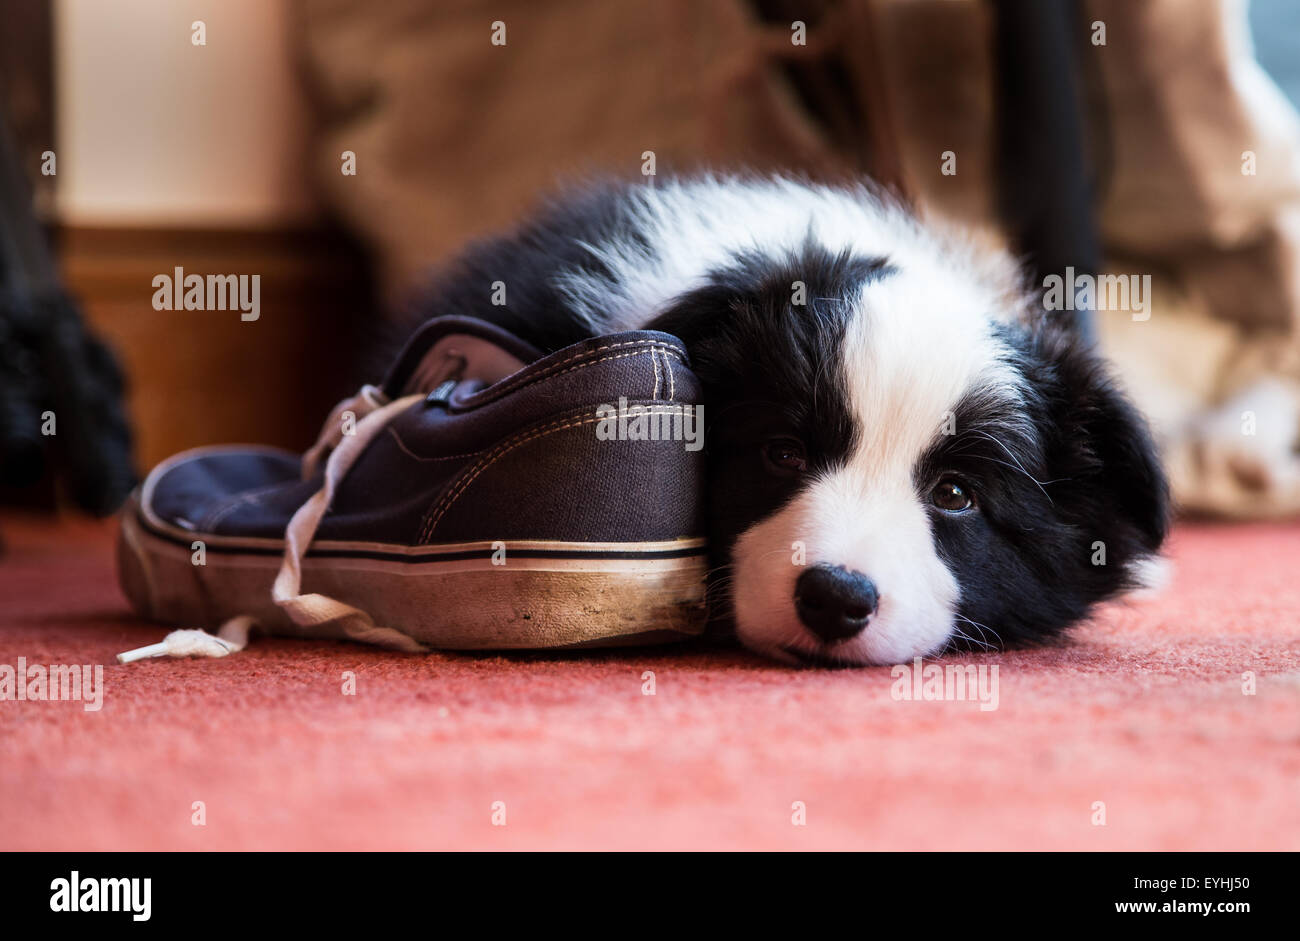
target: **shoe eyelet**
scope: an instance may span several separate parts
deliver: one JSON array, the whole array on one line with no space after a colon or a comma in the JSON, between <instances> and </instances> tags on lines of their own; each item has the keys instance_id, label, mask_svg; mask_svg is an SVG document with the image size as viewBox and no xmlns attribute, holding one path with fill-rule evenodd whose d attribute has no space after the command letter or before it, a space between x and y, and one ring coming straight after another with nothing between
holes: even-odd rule
<instances>
[{"instance_id":1,"label":"shoe eyelet","mask_svg":"<svg viewBox=\"0 0 1300 941\"><path fill-rule=\"evenodd\" d=\"M426 397L426 405L435 405L446 406L450 404L452 394L457 384L457 380L453 379L449 379L437 385Z\"/></svg>"}]
</instances>

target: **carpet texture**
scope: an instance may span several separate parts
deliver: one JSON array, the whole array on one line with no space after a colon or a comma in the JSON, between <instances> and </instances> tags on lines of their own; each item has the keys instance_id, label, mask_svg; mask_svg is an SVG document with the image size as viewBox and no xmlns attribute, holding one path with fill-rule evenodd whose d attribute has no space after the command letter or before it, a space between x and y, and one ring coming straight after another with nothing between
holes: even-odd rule
<instances>
[{"instance_id":1,"label":"carpet texture","mask_svg":"<svg viewBox=\"0 0 1300 941\"><path fill-rule=\"evenodd\" d=\"M89 713L77 702L0 702L0 849L131 850L657 848L1300 850L1300 525L1179 526L1171 542L1174 580L1160 598L1106 608L1067 645L1045 650L964 656L962 662L999 667L998 708L984 712L972 701L897 701L889 669L788 670L731 650L681 648L548 656L395 655L355 645L259 638L244 652L222 660L113 663L114 653L158 640L165 631L132 617L115 584L111 525L0 518L7 553L0 560L0 665L105 663L103 709ZM343 695L345 670L356 674L356 695ZM504 802L505 826L493 825L494 802ZM643 695L645 671L654 673L655 695ZM203 802L205 826L193 825L195 801ZM1246 672L1255 674L1255 694L1242 693Z\"/></svg>"}]
</instances>

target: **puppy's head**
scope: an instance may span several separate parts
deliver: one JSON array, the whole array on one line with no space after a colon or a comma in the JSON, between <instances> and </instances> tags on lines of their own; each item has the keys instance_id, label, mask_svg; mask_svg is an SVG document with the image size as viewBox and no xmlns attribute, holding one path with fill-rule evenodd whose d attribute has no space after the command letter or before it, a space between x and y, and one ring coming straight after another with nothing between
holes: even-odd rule
<instances>
[{"instance_id":1,"label":"puppy's head","mask_svg":"<svg viewBox=\"0 0 1300 941\"><path fill-rule=\"evenodd\" d=\"M896 663L956 646L996 647L1048 638L1085 615L1091 605L1135 585L1135 575L1164 539L1168 499L1164 479L1142 419L1120 394L1097 358L1057 325L1025 323L1011 315L1013 300L957 266L835 255L811 245L785 259L750 257L713 276L710 284L684 297L655 324L684 338L705 388L714 607L729 616L740 639L751 648L787 661L857 664Z\"/></svg>"}]
</instances>

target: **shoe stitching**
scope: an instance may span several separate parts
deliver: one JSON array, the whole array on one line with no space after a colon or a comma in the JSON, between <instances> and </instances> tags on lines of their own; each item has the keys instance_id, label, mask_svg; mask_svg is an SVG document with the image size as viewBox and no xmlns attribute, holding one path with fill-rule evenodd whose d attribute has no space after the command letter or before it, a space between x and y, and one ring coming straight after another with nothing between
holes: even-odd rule
<instances>
[{"instance_id":1,"label":"shoe stitching","mask_svg":"<svg viewBox=\"0 0 1300 941\"><path fill-rule=\"evenodd\" d=\"M470 473L460 481L454 489L443 496L433 509L421 531L420 539L423 544L430 538L437 524L454 502L474 480L507 453L526 443L559 431L605 420L602 416L589 416L574 420L571 415L551 425L533 430L522 437L508 440L492 452L484 456L483 461ZM646 414L675 413L675 409L668 406L644 406Z\"/></svg>"},{"instance_id":2,"label":"shoe stitching","mask_svg":"<svg viewBox=\"0 0 1300 941\"><path fill-rule=\"evenodd\" d=\"M236 509L246 504L250 505L259 502L271 493L297 481L291 479L271 484L238 494L225 505L210 511L196 524L198 528L194 532L211 532L222 520Z\"/></svg>"},{"instance_id":3,"label":"shoe stitching","mask_svg":"<svg viewBox=\"0 0 1300 941\"><path fill-rule=\"evenodd\" d=\"M466 405L476 406L495 399L522 386L610 360L644 354L658 349L663 352L672 354L684 363L685 351L656 341L628 341L586 351L554 364L537 373L504 380L485 389L459 404L458 410L463 410ZM639 346L647 348L629 353L623 353L597 358L571 366L566 365L587 356L626 346Z\"/></svg>"},{"instance_id":4,"label":"shoe stitching","mask_svg":"<svg viewBox=\"0 0 1300 941\"><path fill-rule=\"evenodd\" d=\"M458 410L464 410L467 406L478 407L530 383L552 378L607 361L649 354L654 355L654 347L630 352L613 354L588 361L553 372L548 372L525 378L513 387L503 387L491 386L477 394L487 397L479 400L476 396L469 397L457 406ZM673 349L672 353L680 358L682 354Z\"/></svg>"},{"instance_id":5,"label":"shoe stitching","mask_svg":"<svg viewBox=\"0 0 1300 941\"><path fill-rule=\"evenodd\" d=\"M412 459L422 462L433 462L469 458L482 454L482 449L474 452L452 455L432 457L422 456L415 453L404 443L395 429L390 425L386 430L392 437L401 451Z\"/></svg>"},{"instance_id":6,"label":"shoe stitching","mask_svg":"<svg viewBox=\"0 0 1300 941\"><path fill-rule=\"evenodd\" d=\"M588 414L575 420L575 416L571 414L547 426L529 431L522 436L508 440L484 456L481 462L433 505L427 514L419 536L420 544L426 544L430 539L438 523L452 505L474 480L504 455L524 444L559 431L605 420L602 416ZM647 414L675 413L675 408L667 406L645 406Z\"/></svg>"},{"instance_id":7,"label":"shoe stitching","mask_svg":"<svg viewBox=\"0 0 1300 941\"><path fill-rule=\"evenodd\" d=\"M527 429L500 443L482 455L479 463L463 473L476 475L486 466L485 462L494 462L497 457L523 442L570 425L576 419L580 419L591 415L591 407L585 407L580 410L570 412L543 425ZM423 518L419 541L424 542L431 534L439 516L440 518L468 481L463 476L454 488L446 492L433 503Z\"/></svg>"},{"instance_id":8,"label":"shoe stitching","mask_svg":"<svg viewBox=\"0 0 1300 941\"><path fill-rule=\"evenodd\" d=\"M682 352L676 348L648 341L634 341L641 344L654 343L649 348L631 352L615 354L579 364L561 372L570 372L606 361L649 354L655 369L655 380L653 398L658 398L661 386L660 374L656 352L663 356L668 380L673 390L669 394L669 398L673 399L675 395L675 383L672 376L672 367L667 358L670 352L680 360ZM481 454L482 450L465 454L440 457L426 457L415 453L402 441L396 430L389 426L386 430L392 435L399 448L410 457L418 461L430 462L470 457ZM631 344L614 344L600 349L606 350ZM474 402L475 407L487 403L483 402ZM539 375L537 379L552 377Z\"/></svg>"}]
</instances>

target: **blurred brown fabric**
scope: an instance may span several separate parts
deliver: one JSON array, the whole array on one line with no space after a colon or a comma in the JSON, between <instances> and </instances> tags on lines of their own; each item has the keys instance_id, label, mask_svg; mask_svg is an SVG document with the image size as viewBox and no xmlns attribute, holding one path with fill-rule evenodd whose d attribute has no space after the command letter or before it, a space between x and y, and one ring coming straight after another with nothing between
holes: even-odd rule
<instances>
[{"instance_id":1,"label":"blurred brown fabric","mask_svg":"<svg viewBox=\"0 0 1300 941\"><path fill-rule=\"evenodd\" d=\"M1078 32L1085 110L1092 145L1098 218L1109 274L1152 274L1150 319L1136 320L1126 311L1098 312L1102 344L1160 435L1176 497L1183 509L1243 518L1300 514L1300 152L1300 118L1253 58L1243 0L1143 0L1083 0ZM995 81L991 9L976 0L878 0L876 6L902 149L905 184L925 207L969 223L992 223L996 188L993 122ZM940 174L940 153L957 153L956 176ZM1098 23L1105 26L1105 45L1094 44Z\"/></svg>"},{"instance_id":2,"label":"blurred brown fabric","mask_svg":"<svg viewBox=\"0 0 1300 941\"><path fill-rule=\"evenodd\" d=\"M798 170L824 178L871 173L911 196L923 212L983 227L997 226L995 57L991 8L979 0L734 0L625 3L579 0L552 3L301 0L307 68L319 93L323 128L318 170L330 203L375 247L389 297L398 298L428 268L473 238L507 227L561 180L599 171L635 178L651 150L659 173L711 167ZM1300 120L1251 55L1243 0L1084 0L1078 34L1101 229L1110 272L1153 276L1149 320L1114 311L1100 314L1102 343L1161 435L1179 501L1187 508L1243 517L1300 513L1300 465L1294 448L1300 424ZM356 176L340 174L341 151L356 153ZM945 151L956 155L956 175L941 173ZM495 20L505 24L505 46L492 44ZM806 46L793 43L796 19L806 25ZM1255 173L1242 173L1251 152ZM1105 45L1093 42L1104 23Z\"/></svg>"},{"instance_id":3,"label":"blurred brown fabric","mask_svg":"<svg viewBox=\"0 0 1300 941\"><path fill-rule=\"evenodd\" d=\"M803 168L824 175L851 170L766 60L766 32L748 6L741 1L626 3L584 0L549 3L431 3L424 0L303 0L308 62L320 96L325 129L318 168L332 202L377 247L386 283L394 293L470 238L506 228L560 180L600 172L635 178L642 170L645 151L654 151L657 173L707 167ZM356 176L340 174L341 151L357 154ZM505 23L505 46L491 44L495 20Z\"/></svg>"}]
</instances>

